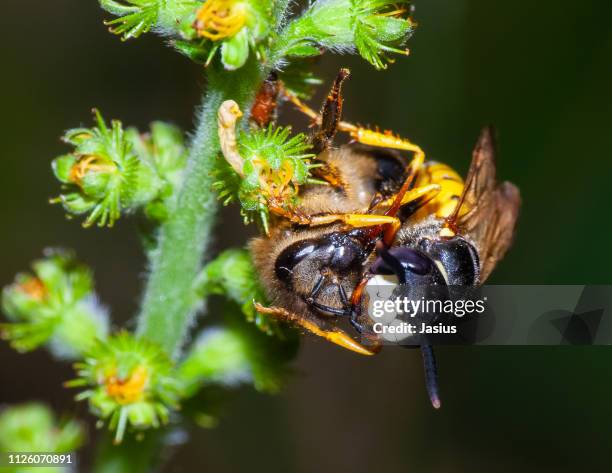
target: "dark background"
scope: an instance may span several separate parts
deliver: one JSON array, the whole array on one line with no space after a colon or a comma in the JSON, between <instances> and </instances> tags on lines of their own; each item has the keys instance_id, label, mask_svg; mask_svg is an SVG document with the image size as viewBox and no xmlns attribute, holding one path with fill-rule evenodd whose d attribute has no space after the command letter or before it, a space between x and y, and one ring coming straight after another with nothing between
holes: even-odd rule
<instances>
[{"instance_id":1,"label":"dark background","mask_svg":"<svg viewBox=\"0 0 612 473\"><path fill-rule=\"evenodd\" d=\"M535 284L610 283L610 210L612 163L609 149L612 94L612 2L603 1L546 1L433 0L416 2L419 29L409 44L413 54L380 73L354 57L327 57L318 65L321 76L330 82L339 66L350 66L354 74L346 88L346 119L391 128L421 144L431 158L446 162L465 172L480 126L493 122L499 131L499 174L520 186L524 202L515 246L491 278L490 283ZM217 429L197 433L166 471L309 471L528 472L608 471L612 429L612 352L606 348L441 348L439 354L443 408L435 413L426 400L418 351L390 350L372 359L365 359L310 338L305 340L296 365L297 374L284 394L271 398L246 390L239 395ZM127 321L136 310L145 266L132 221L123 218L114 230L81 229L77 222L64 220L62 210L45 202L59 191L48 167L52 158L68 149L57 140L64 129L91 122L89 110L96 105L106 115L143 128L154 118L172 121L189 130L203 84L201 69L165 47L153 34L124 44L105 31L102 12L94 1L72 0L34 1L4 0L0 22L0 111L0 284L7 284L49 245L72 247L95 270L99 293L118 321ZM73 375L69 366L54 363L43 351L19 357L2 344L0 348L0 404L43 398L61 411L85 413L59 385ZM248 234L233 209L225 214L217 234L218 248L243 244Z\"/></svg>"}]
</instances>

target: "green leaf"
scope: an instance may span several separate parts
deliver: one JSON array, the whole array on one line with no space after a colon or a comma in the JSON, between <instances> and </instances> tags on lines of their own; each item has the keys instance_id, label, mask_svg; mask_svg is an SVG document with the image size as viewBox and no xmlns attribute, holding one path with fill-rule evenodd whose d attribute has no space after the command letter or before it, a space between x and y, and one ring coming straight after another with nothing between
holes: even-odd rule
<instances>
[{"instance_id":1,"label":"green leaf","mask_svg":"<svg viewBox=\"0 0 612 473\"><path fill-rule=\"evenodd\" d=\"M296 43L291 46L286 52L287 56L298 58L314 57L319 56L323 53L324 50L314 45L306 43Z\"/></svg>"}]
</instances>

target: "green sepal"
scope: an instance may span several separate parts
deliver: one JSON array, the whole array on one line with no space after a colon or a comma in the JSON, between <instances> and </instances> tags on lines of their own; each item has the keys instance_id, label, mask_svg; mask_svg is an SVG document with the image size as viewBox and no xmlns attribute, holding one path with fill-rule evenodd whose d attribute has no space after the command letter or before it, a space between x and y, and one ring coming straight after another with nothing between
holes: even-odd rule
<instances>
[{"instance_id":1,"label":"green sepal","mask_svg":"<svg viewBox=\"0 0 612 473\"><path fill-rule=\"evenodd\" d=\"M70 216L70 214L77 215L81 215L91 211L96 206L97 202L94 198L87 197L78 192L69 192L61 195L56 199L50 200L53 203L59 202Z\"/></svg>"},{"instance_id":2,"label":"green sepal","mask_svg":"<svg viewBox=\"0 0 612 473\"><path fill-rule=\"evenodd\" d=\"M193 61L199 64L208 64L211 58L211 50L214 50L213 55L218 47L213 46L210 42L204 41L197 41L175 40L171 42L171 43L178 52L184 55Z\"/></svg>"},{"instance_id":3,"label":"green sepal","mask_svg":"<svg viewBox=\"0 0 612 473\"><path fill-rule=\"evenodd\" d=\"M92 199L103 199L114 176L108 173L87 173L82 179L80 185L84 193Z\"/></svg>"},{"instance_id":4,"label":"green sepal","mask_svg":"<svg viewBox=\"0 0 612 473\"><path fill-rule=\"evenodd\" d=\"M58 157L52 161L52 169L55 176L59 181L65 184L70 183L70 178L71 170L76 162L76 156L69 154Z\"/></svg>"},{"instance_id":5,"label":"green sepal","mask_svg":"<svg viewBox=\"0 0 612 473\"><path fill-rule=\"evenodd\" d=\"M228 70L236 70L243 66L248 58L249 52L249 38L247 29L243 28L235 35L224 41L221 47L221 58L223 66Z\"/></svg>"}]
</instances>

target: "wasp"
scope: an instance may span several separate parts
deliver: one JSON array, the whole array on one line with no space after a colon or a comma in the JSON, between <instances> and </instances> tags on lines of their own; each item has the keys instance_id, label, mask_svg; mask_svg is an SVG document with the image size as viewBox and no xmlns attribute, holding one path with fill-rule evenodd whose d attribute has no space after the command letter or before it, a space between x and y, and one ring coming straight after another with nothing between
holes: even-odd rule
<instances>
[{"instance_id":1,"label":"wasp","mask_svg":"<svg viewBox=\"0 0 612 473\"><path fill-rule=\"evenodd\" d=\"M399 283L410 285L452 285L473 286L482 285L511 244L520 205L520 195L517 187L508 182L498 183L496 176L495 145L491 128L485 128L478 139L465 181L453 170L444 164L426 161L424 152L418 145L391 132L368 129L342 120L342 85L349 75L348 69L341 69L318 114L278 83L278 94L310 118L315 129L311 141L318 165L314 170L318 179L326 183L303 186L299 191L299 204L293 208L273 207L269 234L251 240L250 247L254 262L271 305L254 304L259 312L288 323L362 355L375 355L382 347L381 339L371 330L372 320L360 310L364 289L378 275L395 275ZM426 384L433 407L440 407L436 365L432 346L422 345ZM359 342L337 324L340 319L348 320L356 332L367 340L367 345ZM335 148L333 142L338 132L348 133L352 142ZM276 103L274 88L267 83L264 90L265 104ZM265 122L263 110L274 108L255 102L257 123ZM224 142L223 130L219 129L222 147Z\"/></svg>"}]
</instances>

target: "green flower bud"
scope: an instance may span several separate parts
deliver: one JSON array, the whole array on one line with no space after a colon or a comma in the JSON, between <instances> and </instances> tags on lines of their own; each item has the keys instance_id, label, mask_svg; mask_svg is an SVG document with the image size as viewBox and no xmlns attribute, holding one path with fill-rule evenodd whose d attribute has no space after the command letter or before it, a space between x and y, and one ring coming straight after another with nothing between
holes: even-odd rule
<instances>
[{"instance_id":1,"label":"green flower bud","mask_svg":"<svg viewBox=\"0 0 612 473\"><path fill-rule=\"evenodd\" d=\"M408 51L402 47L413 32L414 24L408 16L410 11L407 0L392 1L388 0L318 0L309 7L301 17L289 23L281 35L283 43L281 49L284 55L296 57L305 57L318 55L325 49L343 53L357 52L377 69L384 69L390 60L385 55L392 53L407 55Z\"/></svg>"},{"instance_id":2,"label":"green flower bud","mask_svg":"<svg viewBox=\"0 0 612 473\"><path fill-rule=\"evenodd\" d=\"M63 139L75 147L73 154L57 157L52 164L53 172L62 185L62 194L51 202L61 203L67 212L74 215L89 214L83 225L87 227L95 224L112 226L123 212L130 212L150 204L157 205L164 202L169 197L180 180L186 159L186 154L181 133L176 128L159 122L152 125L151 134L142 136L133 128L124 129L119 121L113 121L111 128L107 127L99 112L95 111L97 126L93 128L68 130Z\"/></svg>"},{"instance_id":3,"label":"green flower bud","mask_svg":"<svg viewBox=\"0 0 612 473\"><path fill-rule=\"evenodd\" d=\"M251 49L261 58L263 51L262 45L270 33L273 20L272 9L272 3L260 0L205 0L195 12L192 31L187 33L185 39L175 41L175 47L181 52L196 61L209 65L219 48L221 49L221 61L226 70L238 69L244 65Z\"/></svg>"},{"instance_id":4,"label":"green flower bud","mask_svg":"<svg viewBox=\"0 0 612 473\"><path fill-rule=\"evenodd\" d=\"M77 396L77 400L88 400L90 410L102 420L107 420L111 430L115 430L115 443L121 443L128 426L137 431L155 428L167 422L171 410L178 408L179 384L173 377L173 368L172 363L161 347L123 332L104 341L98 341L86 355L84 362L75 364L79 377L65 384L70 387L84 387L88 388Z\"/></svg>"},{"instance_id":5,"label":"green flower bud","mask_svg":"<svg viewBox=\"0 0 612 473\"><path fill-rule=\"evenodd\" d=\"M283 211L290 211L297 204L299 186L309 183L319 183L310 177L310 169L316 166L310 163L314 155L306 152L311 149L305 134L300 134L290 137L290 127L280 127L276 128L271 125L265 129L258 129L242 133L236 141L236 121L242 115L234 101L225 101L219 109L219 135L223 154L227 163L221 162L217 172L217 180L212 186L219 192L219 196L226 204L238 197L246 224L258 218L267 234L268 226L269 207L273 205Z\"/></svg>"},{"instance_id":6,"label":"green flower bud","mask_svg":"<svg viewBox=\"0 0 612 473\"><path fill-rule=\"evenodd\" d=\"M32 403L6 408L0 411L0 452L42 452L56 454L63 454L72 453L83 444L85 431L80 424L72 419L59 423L49 408L39 403ZM66 473L72 470L75 464L50 468L40 467L33 468L21 466L2 468L3 473Z\"/></svg>"},{"instance_id":7,"label":"green flower bud","mask_svg":"<svg viewBox=\"0 0 612 473\"><path fill-rule=\"evenodd\" d=\"M14 283L4 288L2 294L2 308L11 323L0 324L0 334L3 338L11 341L11 345L17 350L23 352L30 351L45 343L55 355L64 358L75 358L88 349L96 338L104 338L108 331L108 316L106 310L100 306L93 290L92 275L88 268L77 263L72 254L56 250L48 250L44 259L33 262L33 274L18 274Z\"/></svg>"}]
</instances>

